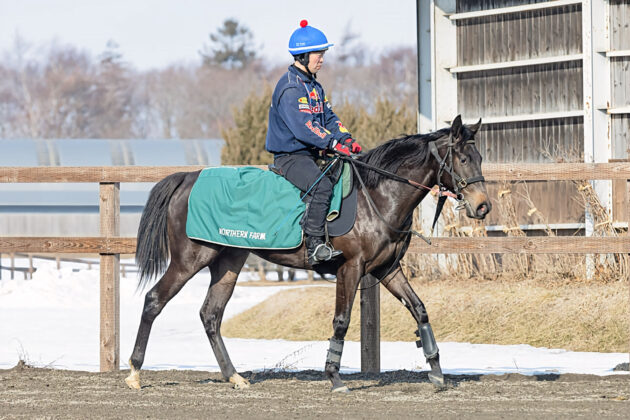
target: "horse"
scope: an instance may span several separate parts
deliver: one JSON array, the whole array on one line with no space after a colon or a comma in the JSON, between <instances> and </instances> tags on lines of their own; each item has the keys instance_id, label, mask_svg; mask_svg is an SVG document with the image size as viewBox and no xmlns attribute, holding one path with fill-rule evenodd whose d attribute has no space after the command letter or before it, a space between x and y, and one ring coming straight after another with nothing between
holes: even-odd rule
<instances>
[{"instance_id":1,"label":"horse","mask_svg":"<svg viewBox=\"0 0 630 420\"><path fill-rule=\"evenodd\" d=\"M207 266L211 272L211 283L200 312L201 320L222 374L237 389L247 388L251 384L235 370L222 339L220 328L225 307L233 292L239 274L249 254L253 253L270 262L289 267L336 274L336 296L332 335L325 364L325 375L331 383L333 392L349 392L339 375L340 362L355 296L361 277L371 274L408 309L418 326L416 334L430 368L429 379L437 388L445 385L439 359L439 352L424 304L411 287L399 264L410 243L413 211L433 186L439 185L444 193L449 192L462 203L469 218L483 219L492 208L481 171L482 158L474 143L474 137L481 125L481 118L475 125L465 125L458 115L449 127L427 134L414 134L393 139L357 157L354 166L354 188L359 188L355 224L346 235L330 238L335 248L344 252L341 257L324 264L309 266L304 243L295 249L281 250L247 249L202 242L186 237L186 224L189 193L200 172L183 172L170 175L157 183L151 191L140 221L137 242L136 258L139 269L139 289L144 289L152 279L163 273L159 280L146 294L136 341L129 361L130 373L125 381L130 388L140 389L140 372L153 322L167 304L196 273Z\"/></svg>"}]
</instances>

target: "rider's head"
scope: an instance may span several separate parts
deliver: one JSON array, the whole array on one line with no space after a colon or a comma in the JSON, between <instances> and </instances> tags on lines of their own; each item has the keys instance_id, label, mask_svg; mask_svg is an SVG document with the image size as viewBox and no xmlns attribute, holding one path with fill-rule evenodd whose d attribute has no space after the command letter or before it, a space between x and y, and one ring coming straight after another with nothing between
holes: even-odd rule
<instances>
[{"instance_id":1,"label":"rider's head","mask_svg":"<svg viewBox=\"0 0 630 420\"><path fill-rule=\"evenodd\" d=\"M329 43L323 32L309 25L305 19L300 22L300 28L296 29L291 36L289 42L289 51L294 57L296 66L310 73L315 74L320 70L323 63L323 57L326 50L334 44Z\"/></svg>"}]
</instances>

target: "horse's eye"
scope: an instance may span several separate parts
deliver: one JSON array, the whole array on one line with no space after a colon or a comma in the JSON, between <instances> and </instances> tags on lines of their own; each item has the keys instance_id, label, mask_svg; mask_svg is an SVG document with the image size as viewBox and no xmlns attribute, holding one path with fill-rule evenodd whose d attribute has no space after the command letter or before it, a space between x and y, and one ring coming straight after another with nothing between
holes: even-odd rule
<instances>
[{"instance_id":1,"label":"horse's eye","mask_svg":"<svg viewBox=\"0 0 630 420\"><path fill-rule=\"evenodd\" d=\"M462 164L466 164L467 163L467 159L466 157L462 157L460 160L460 161Z\"/></svg>"}]
</instances>

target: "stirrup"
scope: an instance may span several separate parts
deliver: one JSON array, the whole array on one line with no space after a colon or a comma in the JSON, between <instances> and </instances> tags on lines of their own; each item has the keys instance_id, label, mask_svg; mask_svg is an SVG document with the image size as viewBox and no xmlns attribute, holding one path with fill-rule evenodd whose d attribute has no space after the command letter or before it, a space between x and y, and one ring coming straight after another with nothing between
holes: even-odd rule
<instances>
[{"instance_id":1,"label":"stirrup","mask_svg":"<svg viewBox=\"0 0 630 420\"><path fill-rule=\"evenodd\" d=\"M328 261L342 254L343 252L339 250L336 250L325 243L322 243L317 245L314 251L309 255L308 260L309 265L312 265Z\"/></svg>"}]
</instances>

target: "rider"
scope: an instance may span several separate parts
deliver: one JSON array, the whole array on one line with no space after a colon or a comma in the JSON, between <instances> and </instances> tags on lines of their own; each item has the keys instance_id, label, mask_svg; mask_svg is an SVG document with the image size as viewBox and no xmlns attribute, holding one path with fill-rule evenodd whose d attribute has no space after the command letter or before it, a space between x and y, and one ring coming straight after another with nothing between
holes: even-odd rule
<instances>
[{"instance_id":1,"label":"rider","mask_svg":"<svg viewBox=\"0 0 630 420\"><path fill-rule=\"evenodd\" d=\"M274 164L288 181L305 193L313 186L309 193L312 197L306 217L304 228L309 264L316 264L340 255L341 251L335 250L324 241L324 227L333 189L331 179L323 175L316 162L320 152L326 150L345 155L361 152L361 147L353 138L333 111L321 85L316 79L316 74L321 68L325 51L333 45L320 30L308 25L307 20L302 20L299 28L294 31L289 40L289 50L295 61L280 79L275 88L269 113L269 121L266 139L266 150L274 154Z\"/></svg>"}]
</instances>

